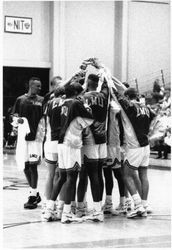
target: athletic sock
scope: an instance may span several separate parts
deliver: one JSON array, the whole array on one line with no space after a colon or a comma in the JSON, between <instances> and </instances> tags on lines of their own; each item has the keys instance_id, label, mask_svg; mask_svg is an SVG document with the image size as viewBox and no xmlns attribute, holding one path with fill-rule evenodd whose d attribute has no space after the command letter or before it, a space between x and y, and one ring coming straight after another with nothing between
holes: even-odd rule
<instances>
[{"instance_id":1,"label":"athletic sock","mask_svg":"<svg viewBox=\"0 0 172 250\"><path fill-rule=\"evenodd\" d=\"M85 207L84 202L77 202L77 207L81 209Z\"/></svg>"},{"instance_id":2,"label":"athletic sock","mask_svg":"<svg viewBox=\"0 0 172 250\"><path fill-rule=\"evenodd\" d=\"M142 203L143 207L146 207L148 204L147 200L142 200Z\"/></svg>"},{"instance_id":3,"label":"athletic sock","mask_svg":"<svg viewBox=\"0 0 172 250\"><path fill-rule=\"evenodd\" d=\"M101 203L99 202L95 202L93 203L94 207L94 208L96 212L100 212L101 210Z\"/></svg>"},{"instance_id":4,"label":"athletic sock","mask_svg":"<svg viewBox=\"0 0 172 250\"><path fill-rule=\"evenodd\" d=\"M75 201L71 201L71 206L76 207L76 202Z\"/></svg>"},{"instance_id":5,"label":"athletic sock","mask_svg":"<svg viewBox=\"0 0 172 250\"><path fill-rule=\"evenodd\" d=\"M124 205L125 203L125 195L124 197L120 197L120 204Z\"/></svg>"},{"instance_id":6,"label":"athletic sock","mask_svg":"<svg viewBox=\"0 0 172 250\"><path fill-rule=\"evenodd\" d=\"M33 189L32 187L31 192L31 196L37 196L37 189Z\"/></svg>"},{"instance_id":7,"label":"athletic sock","mask_svg":"<svg viewBox=\"0 0 172 250\"><path fill-rule=\"evenodd\" d=\"M47 208L50 209L54 210L55 205L55 201L51 200L48 200L47 203Z\"/></svg>"},{"instance_id":8,"label":"athletic sock","mask_svg":"<svg viewBox=\"0 0 172 250\"><path fill-rule=\"evenodd\" d=\"M63 209L64 205L64 201L63 200L59 200L58 203L58 209Z\"/></svg>"},{"instance_id":9,"label":"athletic sock","mask_svg":"<svg viewBox=\"0 0 172 250\"><path fill-rule=\"evenodd\" d=\"M112 202L112 195L106 195L105 203L107 204L111 204Z\"/></svg>"},{"instance_id":10,"label":"athletic sock","mask_svg":"<svg viewBox=\"0 0 172 250\"><path fill-rule=\"evenodd\" d=\"M132 196L134 203L134 205L137 206L139 204L141 204L141 199L139 194L137 193L133 195Z\"/></svg>"},{"instance_id":11,"label":"athletic sock","mask_svg":"<svg viewBox=\"0 0 172 250\"><path fill-rule=\"evenodd\" d=\"M63 212L66 213L70 213L71 211L71 204L64 204Z\"/></svg>"}]
</instances>

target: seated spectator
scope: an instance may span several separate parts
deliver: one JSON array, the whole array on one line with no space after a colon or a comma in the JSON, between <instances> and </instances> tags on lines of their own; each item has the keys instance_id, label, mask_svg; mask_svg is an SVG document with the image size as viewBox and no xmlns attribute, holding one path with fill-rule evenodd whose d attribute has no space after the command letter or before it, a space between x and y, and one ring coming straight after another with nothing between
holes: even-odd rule
<instances>
[{"instance_id":1,"label":"seated spectator","mask_svg":"<svg viewBox=\"0 0 172 250\"><path fill-rule=\"evenodd\" d=\"M162 158L162 151L163 153L163 157L164 159L168 159L168 153L171 153L171 130L170 128L168 129L167 130L162 141L157 148L158 150L158 157L156 158Z\"/></svg>"},{"instance_id":2,"label":"seated spectator","mask_svg":"<svg viewBox=\"0 0 172 250\"><path fill-rule=\"evenodd\" d=\"M160 80L158 79L157 78L154 82L153 87L152 97L155 99L156 103L160 101L158 100L162 100L164 96L164 88L160 86Z\"/></svg>"},{"instance_id":3,"label":"seated spectator","mask_svg":"<svg viewBox=\"0 0 172 250\"><path fill-rule=\"evenodd\" d=\"M166 110L166 109L171 107L171 93L170 89L166 89L165 92L164 98L163 98L161 106L162 110Z\"/></svg>"},{"instance_id":4,"label":"seated spectator","mask_svg":"<svg viewBox=\"0 0 172 250\"><path fill-rule=\"evenodd\" d=\"M152 124L151 125L150 130L149 137L151 148L153 148L155 149L157 145L161 144L161 141L163 138L167 128L168 128L168 121L166 113L165 113L161 110L159 110L159 112L156 118Z\"/></svg>"}]
</instances>

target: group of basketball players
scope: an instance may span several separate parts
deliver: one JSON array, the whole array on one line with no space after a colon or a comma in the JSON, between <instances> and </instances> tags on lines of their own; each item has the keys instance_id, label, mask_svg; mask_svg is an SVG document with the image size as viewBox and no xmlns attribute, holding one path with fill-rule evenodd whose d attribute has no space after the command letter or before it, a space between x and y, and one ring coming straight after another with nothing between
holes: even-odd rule
<instances>
[{"instance_id":1,"label":"group of basketball players","mask_svg":"<svg viewBox=\"0 0 172 250\"><path fill-rule=\"evenodd\" d=\"M45 184L44 197L41 214L42 221L48 221L61 220L62 223L79 222L90 220L97 222L104 222L104 214L119 215L123 214L128 218L145 217L152 212L147 202L149 187L147 172L149 161L150 152L148 135L149 131L149 126L155 115L151 110L139 101L139 97L135 88L127 88L109 73L111 72L94 57L84 61L80 67L81 71L63 84L62 77L54 77L51 83L52 91L42 98L38 95L41 85L41 81L37 78L31 78L29 82L29 89L28 93L17 99L13 109L12 115L13 119L17 117L17 123L18 129L25 128L25 121L27 119L30 129L25 138L26 144L26 153L23 161L24 171L30 187L29 200L23 205L27 209L32 209L36 208L41 199L37 189L38 175L37 166L40 159L39 146L33 147L32 142L42 142L44 139L44 156L47 169L47 174ZM112 189L113 191L113 173L117 180L119 191L119 206L113 209ZM87 201L87 193L88 183L90 183L93 205L92 210L89 212ZM89 72L88 67L94 68L94 73ZM103 196L105 192L105 201L103 205Z\"/></svg>"}]
</instances>

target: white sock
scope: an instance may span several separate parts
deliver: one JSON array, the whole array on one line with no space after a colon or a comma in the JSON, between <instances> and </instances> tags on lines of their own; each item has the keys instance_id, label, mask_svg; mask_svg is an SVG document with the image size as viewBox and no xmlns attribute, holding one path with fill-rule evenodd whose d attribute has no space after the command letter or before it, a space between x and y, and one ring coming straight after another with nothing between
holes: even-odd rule
<instances>
[{"instance_id":1,"label":"white sock","mask_svg":"<svg viewBox=\"0 0 172 250\"><path fill-rule=\"evenodd\" d=\"M141 204L141 199L139 194L137 193L133 195L132 196L134 202L134 206L135 205Z\"/></svg>"},{"instance_id":2,"label":"white sock","mask_svg":"<svg viewBox=\"0 0 172 250\"><path fill-rule=\"evenodd\" d=\"M125 203L125 195L124 197L120 197L120 204L124 205Z\"/></svg>"},{"instance_id":3,"label":"white sock","mask_svg":"<svg viewBox=\"0 0 172 250\"><path fill-rule=\"evenodd\" d=\"M95 202L93 203L94 209L97 211L95 212L100 212L101 210L101 203L99 202Z\"/></svg>"},{"instance_id":4,"label":"white sock","mask_svg":"<svg viewBox=\"0 0 172 250\"><path fill-rule=\"evenodd\" d=\"M64 207L64 201L63 200L59 200L58 203L58 208L61 209Z\"/></svg>"},{"instance_id":5,"label":"white sock","mask_svg":"<svg viewBox=\"0 0 172 250\"><path fill-rule=\"evenodd\" d=\"M37 196L37 189L33 189L32 187L31 192L31 196Z\"/></svg>"},{"instance_id":6,"label":"white sock","mask_svg":"<svg viewBox=\"0 0 172 250\"><path fill-rule=\"evenodd\" d=\"M71 206L75 206L74 207L76 206L76 202L75 201L71 201Z\"/></svg>"},{"instance_id":7,"label":"white sock","mask_svg":"<svg viewBox=\"0 0 172 250\"><path fill-rule=\"evenodd\" d=\"M77 207L80 208L84 208L85 207L84 202L77 202Z\"/></svg>"},{"instance_id":8,"label":"white sock","mask_svg":"<svg viewBox=\"0 0 172 250\"><path fill-rule=\"evenodd\" d=\"M106 195L105 203L110 204L112 203L112 195Z\"/></svg>"},{"instance_id":9,"label":"white sock","mask_svg":"<svg viewBox=\"0 0 172 250\"><path fill-rule=\"evenodd\" d=\"M51 200L47 200L47 208L54 210L55 205L55 201Z\"/></svg>"},{"instance_id":10,"label":"white sock","mask_svg":"<svg viewBox=\"0 0 172 250\"><path fill-rule=\"evenodd\" d=\"M148 204L147 200L142 200L142 204L145 208Z\"/></svg>"},{"instance_id":11,"label":"white sock","mask_svg":"<svg viewBox=\"0 0 172 250\"><path fill-rule=\"evenodd\" d=\"M71 211L71 204L64 204L63 212L66 213L70 213Z\"/></svg>"}]
</instances>

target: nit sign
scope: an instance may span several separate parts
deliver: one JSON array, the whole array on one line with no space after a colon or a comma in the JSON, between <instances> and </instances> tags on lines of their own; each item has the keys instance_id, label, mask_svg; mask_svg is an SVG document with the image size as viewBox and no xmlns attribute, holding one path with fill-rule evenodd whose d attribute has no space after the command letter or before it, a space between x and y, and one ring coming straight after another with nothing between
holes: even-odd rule
<instances>
[{"instance_id":1,"label":"nit sign","mask_svg":"<svg viewBox=\"0 0 172 250\"><path fill-rule=\"evenodd\" d=\"M4 29L5 32L13 33L28 34L32 34L32 18L20 17L9 16L5 16Z\"/></svg>"}]
</instances>

